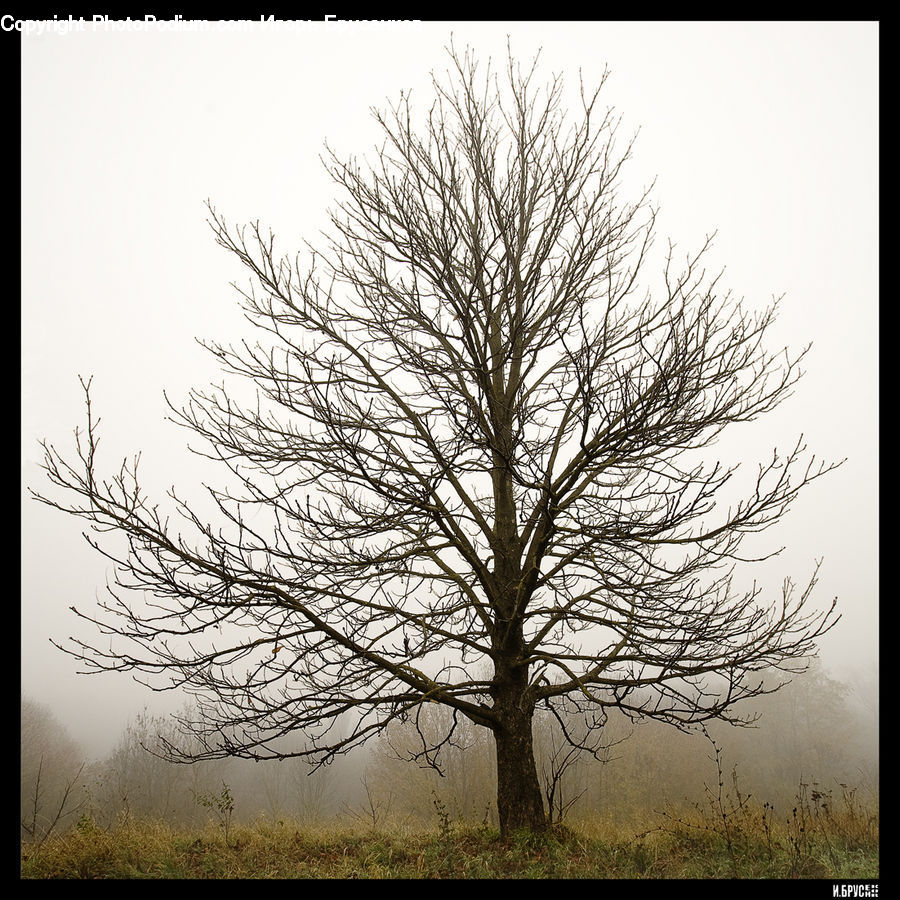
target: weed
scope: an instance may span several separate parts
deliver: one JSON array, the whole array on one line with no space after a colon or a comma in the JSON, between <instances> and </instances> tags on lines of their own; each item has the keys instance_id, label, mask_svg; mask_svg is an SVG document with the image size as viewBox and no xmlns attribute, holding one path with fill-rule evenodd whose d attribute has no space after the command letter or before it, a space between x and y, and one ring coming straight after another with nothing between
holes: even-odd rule
<instances>
[{"instance_id":1,"label":"weed","mask_svg":"<svg viewBox=\"0 0 900 900\"><path fill-rule=\"evenodd\" d=\"M721 877L720 863L725 862L729 877L877 877L878 813L861 808L853 791L842 785L842 799L836 803L830 790L801 777L790 815L779 823L775 807L767 801L760 808L751 804L751 795L741 789L736 766L732 768L729 787L726 780L723 755L715 741L706 734L714 750L710 758L715 766L716 782L714 787L705 786L706 805L693 804L694 814L680 812L668 806L660 813L663 823L639 833L636 839L663 835L671 843L667 866L681 872L674 877ZM643 863L642 849L634 850L632 862L638 867ZM684 854L682 863L675 859L677 853Z\"/></svg>"},{"instance_id":2,"label":"weed","mask_svg":"<svg viewBox=\"0 0 900 900\"><path fill-rule=\"evenodd\" d=\"M437 815L439 824L439 833L442 839L447 839L451 837L452 831L452 827L450 821L450 817L445 804L440 799L435 791L432 791L433 801L433 805Z\"/></svg>"},{"instance_id":3,"label":"weed","mask_svg":"<svg viewBox=\"0 0 900 900\"><path fill-rule=\"evenodd\" d=\"M222 791L218 795L205 792L201 793L193 792L197 804L211 811L216 815L219 825L223 830L226 845L230 844L230 836L235 807L234 800L228 785L223 781Z\"/></svg>"}]
</instances>

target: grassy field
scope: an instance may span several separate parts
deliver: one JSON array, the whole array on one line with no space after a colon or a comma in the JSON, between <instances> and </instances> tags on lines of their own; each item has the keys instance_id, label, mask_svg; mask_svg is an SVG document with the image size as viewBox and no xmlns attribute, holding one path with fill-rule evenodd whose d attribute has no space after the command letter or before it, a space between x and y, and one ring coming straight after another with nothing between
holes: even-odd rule
<instances>
[{"instance_id":1,"label":"grassy field","mask_svg":"<svg viewBox=\"0 0 900 900\"><path fill-rule=\"evenodd\" d=\"M198 830L179 829L159 822L125 820L104 830L85 817L71 830L37 844L22 843L20 876L31 879L118 879L441 878L619 878L640 879L781 878L873 879L879 877L878 814L860 808L850 799L835 807L814 796L779 818L768 805L751 808L748 804L696 809L687 814L663 811L645 828L615 828L600 821L573 822L538 838L524 834L504 843L494 828L443 823L431 832L405 829L400 825L378 829L300 826L292 822L214 825Z\"/></svg>"}]
</instances>

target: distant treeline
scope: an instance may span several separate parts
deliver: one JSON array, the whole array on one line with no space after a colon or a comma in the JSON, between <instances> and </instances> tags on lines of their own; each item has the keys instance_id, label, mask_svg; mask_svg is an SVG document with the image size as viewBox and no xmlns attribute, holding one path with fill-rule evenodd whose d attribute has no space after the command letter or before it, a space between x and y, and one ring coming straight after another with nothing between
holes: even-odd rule
<instances>
[{"instance_id":1,"label":"distant treeline","mask_svg":"<svg viewBox=\"0 0 900 900\"><path fill-rule=\"evenodd\" d=\"M152 752L162 740L183 741L172 720L142 712L126 726L113 752L104 760L85 763L76 744L47 708L23 697L21 731L21 817L23 838L38 841L88 819L102 828L128 817L161 819L176 825L199 825L220 814L225 785L235 822L251 822L260 819L323 823L350 819L377 826L392 820L427 826L458 822L496 824L493 741L485 730L460 721L437 757L421 755L424 746L451 730L450 712L437 705L424 704L420 716L396 721L365 752L342 758L314 772L303 758L261 763L232 759L184 765L166 762ZM868 804L878 803L877 684L851 686L833 678L815 662L808 672L757 704L757 725L745 729L714 721L703 731L682 732L660 723L633 723L613 712L592 752L574 750L562 737L562 723L577 742L581 736L576 721L567 722L565 708L535 718L538 764L547 806L555 820L600 817L615 822L645 821L649 814L704 803L723 779L724 788L789 811L801 789L840 799L848 790Z\"/></svg>"}]
</instances>

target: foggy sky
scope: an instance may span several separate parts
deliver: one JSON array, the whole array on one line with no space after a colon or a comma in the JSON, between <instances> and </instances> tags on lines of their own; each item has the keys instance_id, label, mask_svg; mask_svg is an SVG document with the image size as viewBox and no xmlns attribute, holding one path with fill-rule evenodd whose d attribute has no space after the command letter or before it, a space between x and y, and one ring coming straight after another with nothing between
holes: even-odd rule
<instances>
[{"instance_id":1,"label":"foggy sky","mask_svg":"<svg viewBox=\"0 0 900 900\"><path fill-rule=\"evenodd\" d=\"M290 253L325 226L325 209L338 195L318 163L325 139L341 156L370 153L380 134L368 111L411 91L414 105L430 103L429 71L445 71L449 40L503 66L508 34L514 56L526 62L542 47L541 82L558 70L574 87L580 68L587 87L596 84L607 64L612 73L600 98L623 114L622 137L641 129L626 179L637 189L656 178L657 247L671 238L685 254L718 230L709 266L726 267L723 284L755 306L785 295L769 348L813 346L794 396L772 415L742 429L710 451L726 461L743 458L751 469L777 446L787 451L801 432L818 458L847 461L841 469L803 491L784 522L764 536L763 546L787 548L760 578L776 595L786 574L805 584L817 558L824 558L815 600L820 607L838 595L842 621L821 643L825 663L865 668L877 664L878 26L873 23L419 23L369 26L334 23L238 33L104 31L22 38L22 503L22 690L51 709L90 754L105 754L128 718L146 705L159 712L181 704L113 674L76 677L77 664L49 644L71 634L97 638L68 608L90 609L111 568L80 536L85 524L27 499L27 485L46 490L39 468L41 437L71 456L73 429L85 422L79 376L93 376L92 401L102 421L99 467L110 474L125 457L141 450L143 487L159 501L171 484L187 495L217 474L187 452L188 435L165 421L164 390L177 406L191 387L221 378L214 361L194 340L252 337L229 282L244 275L215 243L205 222L207 197L231 223L259 219ZM646 271L648 288L659 271Z\"/></svg>"}]
</instances>

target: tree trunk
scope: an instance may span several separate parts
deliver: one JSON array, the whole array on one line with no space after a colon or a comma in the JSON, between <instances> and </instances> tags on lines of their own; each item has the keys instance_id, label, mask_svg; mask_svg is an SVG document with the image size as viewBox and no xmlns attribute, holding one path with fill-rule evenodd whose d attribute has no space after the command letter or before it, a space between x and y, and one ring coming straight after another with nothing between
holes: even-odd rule
<instances>
[{"instance_id":1,"label":"tree trunk","mask_svg":"<svg viewBox=\"0 0 900 900\"><path fill-rule=\"evenodd\" d=\"M506 708L502 726L495 730L497 769L497 804L501 835L505 839L516 831L524 829L533 832L541 832L547 829L547 821L534 758L531 710L523 711L516 704Z\"/></svg>"},{"instance_id":2,"label":"tree trunk","mask_svg":"<svg viewBox=\"0 0 900 900\"><path fill-rule=\"evenodd\" d=\"M518 532L513 478L509 460L513 457L512 407L505 392L500 365L494 371L496 434L500 442L500 449L494 452L492 474L495 513L493 550L495 562L493 573L496 593L492 599L496 615L495 630L492 638L495 671L491 693L500 722L494 729L497 764L497 804L501 835L505 840L518 830L537 832L546 831L547 823L533 751L533 704L526 699L528 688L528 668L521 662L526 655L523 634L523 620L528 598L522 597L522 545ZM492 336L492 353L497 360L503 351L494 345Z\"/></svg>"}]
</instances>

